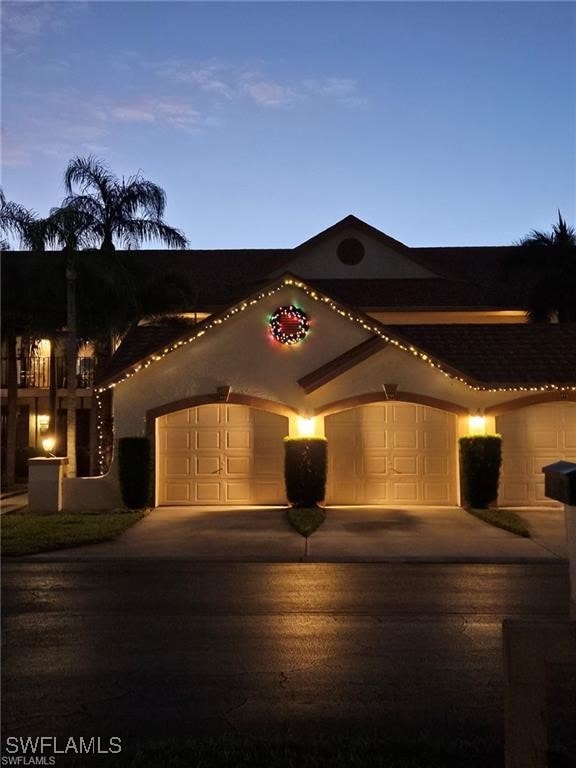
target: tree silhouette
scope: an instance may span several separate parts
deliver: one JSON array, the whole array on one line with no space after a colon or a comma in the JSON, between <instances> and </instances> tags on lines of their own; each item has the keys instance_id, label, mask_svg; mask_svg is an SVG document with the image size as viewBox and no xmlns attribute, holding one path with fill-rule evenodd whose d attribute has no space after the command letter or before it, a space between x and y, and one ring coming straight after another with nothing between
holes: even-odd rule
<instances>
[{"instance_id":1,"label":"tree silhouette","mask_svg":"<svg viewBox=\"0 0 576 768\"><path fill-rule=\"evenodd\" d=\"M82 241L97 248L104 267L113 269L126 284L130 295L136 297L136 292L129 273L120 255L116 250L116 245L137 249L145 241L158 241L169 247L184 248L188 241L181 231L166 224L163 220L166 203L166 195L161 187L143 178L139 173L126 179L117 177L102 160L89 156L85 158L77 157L69 162L64 175L65 186L68 194L59 210L53 212L52 216L76 216L82 231ZM74 307L75 270L69 269L67 275L68 306L71 313ZM111 400L109 394L100 399L104 422L110 425L111 415ZM109 335L108 343L100 347L100 361L111 354L112 342ZM74 337L76 318L69 315L67 322L70 335L70 348ZM75 439L69 429L68 437L70 446ZM71 388L69 394L69 408L72 404ZM94 413L97 407L94 397L92 405ZM74 474L75 466L69 468L69 474Z\"/></svg>"},{"instance_id":2,"label":"tree silhouette","mask_svg":"<svg viewBox=\"0 0 576 768\"><path fill-rule=\"evenodd\" d=\"M568 225L558 210L558 220L553 226L551 232L532 231L515 244L524 249L510 261L508 271L519 269L530 275L532 285L528 300L527 315L530 322L576 322L576 232L574 227Z\"/></svg>"}]
</instances>

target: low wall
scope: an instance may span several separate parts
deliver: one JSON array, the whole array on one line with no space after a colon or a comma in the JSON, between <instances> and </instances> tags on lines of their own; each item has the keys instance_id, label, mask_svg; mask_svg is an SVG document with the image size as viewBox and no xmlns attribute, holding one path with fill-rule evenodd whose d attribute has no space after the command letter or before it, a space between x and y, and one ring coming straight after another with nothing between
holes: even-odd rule
<instances>
[{"instance_id":1,"label":"low wall","mask_svg":"<svg viewBox=\"0 0 576 768\"><path fill-rule=\"evenodd\" d=\"M63 509L67 512L79 512L115 509L123 506L116 475L109 472L108 474L100 477L74 478L63 478Z\"/></svg>"}]
</instances>

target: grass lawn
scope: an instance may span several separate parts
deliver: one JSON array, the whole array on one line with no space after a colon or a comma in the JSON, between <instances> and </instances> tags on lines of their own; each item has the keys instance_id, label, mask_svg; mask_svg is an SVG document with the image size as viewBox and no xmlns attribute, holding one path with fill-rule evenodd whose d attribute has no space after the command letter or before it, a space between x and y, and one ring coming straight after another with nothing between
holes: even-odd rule
<instances>
[{"instance_id":1,"label":"grass lawn","mask_svg":"<svg viewBox=\"0 0 576 768\"><path fill-rule=\"evenodd\" d=\"M289 522L296 531L305 537L309 536L320 527L325 520L326 514L324 509L317 507L304 507L302 508L291 508L287 510L287 517Z\"/></svg>"},{"instance_id":2,"label":"grass lawn","mask_svg":"<svg viewBox=\"0 0 576 768\"><path fill-rule=\"evenodd\" d=\"M3 556L18 556L34 554L111 540L115 538L143 517L143 512L125 512L120 511L99 513L14 513L3 515L0 521L1 541L1 552Z\"/></svg>"},{"instance_id":3,"label":"grass lawn","mask_svg":"<svg viewBox=\"0 0 576 768\"><path fill-rule=\"evenodd\" d=\"M469 513L482 520L494 526L508 531L522 537L531 538L531 533L526 523L517 513L504 509L468 509Z\"/></svg>"}]
</instances>

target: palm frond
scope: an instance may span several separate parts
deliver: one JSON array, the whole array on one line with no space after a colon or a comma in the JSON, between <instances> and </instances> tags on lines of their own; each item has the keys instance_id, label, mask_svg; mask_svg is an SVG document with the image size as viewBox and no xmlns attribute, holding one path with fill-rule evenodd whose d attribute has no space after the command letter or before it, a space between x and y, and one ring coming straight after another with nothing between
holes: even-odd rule
<instances>
[{"instance_id":1,"label":"palm frond","mask_svg":"<svg viewBox=\"0 0 576 768\"><path fill-rule=\"evenodd\" d=\"M133 176L118 186L118 205L125 215L134 216L141 212L146 216L157 219L161 219L164 214L166 203L166 196L164 190L154 183L144 179L139 176Z\"/></svg>"},{"instance_id":2,"label":"palm frond","mask_svg":"<svg viewBox=\"0 0 576 768\"><path fill-rule=\"evenodd\" d=\"M184 234L179 230L169 226L162 222L157 220L145 219L132 219L126 221L122 227L117 229L116 235L123 240L131 247L137 248L142 242L158 241L164 244L170 248L185 248L188 242Z\"/></svg>"},{"instance_id":3,"label":"palm frond","mask_svg":"<svg viewBox=\"0 0 576 768\"><path fill-rule=\"evenodd\" d=\"M87 158L77 157L71 160L68 165L65 172L64 179L66 189L69 195L74 194L74 185L78 186L82 193L86 193L93 189L97 189L103 201L107 199L111 190L118 184L118 179L103 161L90 154Z\"/></svg>"}]
</instances>

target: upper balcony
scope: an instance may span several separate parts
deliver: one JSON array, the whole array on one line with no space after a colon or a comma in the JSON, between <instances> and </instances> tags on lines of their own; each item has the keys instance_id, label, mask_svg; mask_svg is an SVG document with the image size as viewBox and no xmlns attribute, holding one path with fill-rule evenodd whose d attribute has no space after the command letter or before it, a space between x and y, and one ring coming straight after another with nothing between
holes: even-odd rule
<instances>
[{"instance_id":1,"label":"upper balcony","mask_svg":"<svg viewBox=\"0 0 576 768\"><path fill-rule=\"evenodd\" d=\"M51 356L19 354L17 360L17 380L19 389L50 389L51 361ZM91 388L93 384L94 372L94 357L78 357L76 367L77 387L82 389ZM66 357L57 355L54 359L55 365L54 377L56 389L64 389L67 385ZM1 388L7 388L7 357L1 357Z\"/></svg>"}]
</instances>

